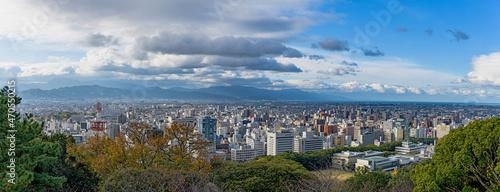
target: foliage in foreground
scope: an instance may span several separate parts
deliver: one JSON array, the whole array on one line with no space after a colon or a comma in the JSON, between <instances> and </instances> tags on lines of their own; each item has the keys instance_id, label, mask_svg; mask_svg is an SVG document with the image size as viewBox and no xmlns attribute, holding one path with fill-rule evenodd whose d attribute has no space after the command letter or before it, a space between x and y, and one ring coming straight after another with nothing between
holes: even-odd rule
<instances>
[{"instance_id":1,"label":"foliage in foreground","mask_svg":"<svg viewBox=\"0 0 500 192\"><path fill-rule=\"evenodd\" d=\"M208 143L197 134L193 132L193 128L188 126L175 124L170 127L166 128L164 134L158 134L151 131L149 125L138 123L129 123L128 136L122 133L114 138L97 134L89 139L86 145L78 145L71 144L68 149L68 153L76 157L77 161L89 166L93 173L98 176L102 184L113 172L129 168L142 169L153 168L163 170L174 170L200 172L206 172L210 170L208 154ZM198 157L193 157L195 153Z\"/></svg>"},{"instance_id":2,"label":"foliage in foreground","mask_svg":"<svg viewBox=\"0 0 500 192\"><path fill-rule=\"evenodd\" d=\"M467 126L451 130L449 134L440 139L436 146L435 153L431 162L432 163L416 166L415 173L411 178L415 184L415 191L499 191L500 181L500 117L479 121L475 121Z\"/></svg>"},{"instance_id":3,"label":"foliage in foreground","mask_svg":"<svg viewBox=\"0 0 500 192\"><path fill-rule=\"evenodd\" d=\"M182 172L176 171L172 172L151 168L143 169L128 168L116 171L107 178L100 191L134 192L139 191L150 191L165 192L170 191L174 192L183 191L190 191L194 192L199 191L220 191L213 183L209 182L208 176L199 174L194 174L190 172Z\"/></svg>"},{"instance_id":4,"label":"foliage in foreground","mask_svg":"<svg viewBox=\"0 0 500 192\"><path fill-rule=\"evenodd\" d=\"M34 121L32 115L28 113L27 118L20 121L20 113L15 113L14 121L9 121L8 108L10 103L20 104L21 98L15 96L12 103L8 96L9 92L7 86L0 91L0 138L7 138L9 128L11 122L15 125L14 129L18 131L15 134L15 153L12 157L5 153L0 153L0 167L7 167L11 158L15 158L15 185L8 182L10 178L7 171L1 172L0 177L1 181L0 186L0 191L50 191L54 190L69 191L80 191L84 189L91 190L96 186L96 179L94 175L81 164L77 163L68 156L66 156L66 144L74 142L72 137L59 134L48 136L43 133L43 125ZM10 148L10 141L6 139L0 139L0 148L6 150Z\"/></svg>"},{"instance_id":5,"label":"foliage in foreground","mask_svg":"<svg viewBox=\"0 0 500 192\"><path fill-rule=\"evenodd\" d=\"M214 169L211 174L213 179L217 185L221 187L223 190L256 192L261 191L287 191L292 188L300 182L312 179L315 177L301 165L295 161L289 160L270 160L262 159L260 160L243 163L239 163L230 161L224 162L218 162L213 164Z\"/></svg>"}]
</instances>

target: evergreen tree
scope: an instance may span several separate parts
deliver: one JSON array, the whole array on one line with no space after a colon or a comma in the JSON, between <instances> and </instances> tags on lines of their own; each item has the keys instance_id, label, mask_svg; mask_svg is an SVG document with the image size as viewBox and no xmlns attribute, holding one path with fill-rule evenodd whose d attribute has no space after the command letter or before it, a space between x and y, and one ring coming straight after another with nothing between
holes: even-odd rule
<instances>
[{"instance_id":1,"label":"evergreen tree","mask_svg":"<svg viewBox=\"0 0 500 192\"><path fill-rule=\"evenodd\" d=\"M0 92L0 146L2 153L0 153L0 165L4 171L0 174L1 183L0 184L0 191L24 191L22 190L39 191L57 189L61 188L67 179L63 176L55 176L43 171L50 167L52 163L56 161L62 152L59 144L41 139L43 135L43 125L32 120L32 115L27 115L27 118L20 121L20 114L15 112L13 117L9 118L9 104L14 104L19 105L22 99L16 96L9 98L9 89L6 85ZM14 183L8 182L11 178L10 171L4 168L15 163L15 180L11 180ZM6 153L15 143L15 153ZM9 124L13 122L14 128L18 132L7 132L12 129ZM11 163L11 159L16 161ZM6 139L8 137L13 139Z\"/></svg>"}]
</instances>

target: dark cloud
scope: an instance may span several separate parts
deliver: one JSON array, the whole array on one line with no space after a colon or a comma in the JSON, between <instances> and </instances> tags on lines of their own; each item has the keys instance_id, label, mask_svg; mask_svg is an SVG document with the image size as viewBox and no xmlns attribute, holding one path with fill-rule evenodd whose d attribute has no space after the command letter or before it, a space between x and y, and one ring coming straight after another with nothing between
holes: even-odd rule
<instances>
[{"instance_id":1,"label":"dark cloud","mask_svg":"<svg viewBox=\"0 0 500 192\"><path fill-rule=\"evenodd\" d=\"M277 72L304 72L293 64L283 64L278 62L274 59L266 58L241 58L219 57L211 57L206 59L205 60L206 64L215 66L219 66L227 70L235 70L239 68L250 70L272 71Z\"/></svg>"},{"instance_id":2,"label":"dark cloud","mask_svg":"<svg viewBox=\"0 0 500 192\"><path fill-rule=\"evenodd\" d=\"M340 76L345 75L356 75L356 72L359 72L359 68L358 67L350 66L342 66L338 67L332 67L325 71L321 70L317 71L317 73L329 75L336 75Z\"/></svg>"},{"instance_id":3,"label":"dark cloud","mask_svg":"<svg viewBox=\"0 0 500 192\"><path fill-rule=\"evenodd\" d=\"M119 40L119 39L114 37L110 35L107 36L100 33L95 33L97 34L90 34L85 37L80 43L85 46L94 47L98 47L110 45L114 45L118 44Z\"/></svg>"},{"instance_id":4,"label":"dark cloud","mask_svg":"<svg viewBox=\"0 0 500 192\"><path fill-rule=\"evenodd\" d=\"M428 34L430 36L434 35L433 34L433 30L429 29L424 31L424 32Z\"/></svg>"},{"instance_id":5,"label":"dark cloud","mask_svg":"<svg viewBox=\"0 0 500 192\"><path fill-rule=\"evenodd\" d=\"M402 26L398 26L395 30L398 32L407 32L408 30L408 29Z\"/></svg>"},{"instance_id":6,"label":"dark cloud","mask_svg":"<svg viewBox=\"0 0 500 192\"><path fill-rule=\"evenodd\" d=\"M456 41L462 40L466 40L469 39L469 36L463 32L459 30L454 30L456 31L451 30L447 30L447 32L450 32L452 36L456 39Z\"/></svg>"},{"instance_id":7,"label":"dark cloud","mask_svg":"<svg viewBox=\"0 0 500 192\"><path fill-rule=\"evenodd\" d=\"M347 51L349 50L348 41L342 41L332 38L326 37L324 41L322 42L318 42L318 45L322 48L326 50L337 51Z\"/></svg>"},{"instance_id":8,"label":"dark cloud","mask_svg":"<svg viewBox=\"0 0 500 192\"><path fill-rule=\"evenodd\" d=\"M365 56L375 56L373 57L379 56L383 56L386 54L382 52L377 48L376 47L372 50L373 49L366 49L362 48L361 50L362 50Z\"/></svg>"},{"instance_id":9,"label":"dark cloud","mask_svg":"<svg viewBox=\"0 0 500 192\"><path fill-rule=\"evenodd\" d=\"M315 43L312 43L311 46L311 48L317 49L318 47L319 46Z\"/></svg>"},{"instance_id":10,"label":"dark cloud","mask_svg":"<svg viewBox=\"0 0 500 192\"><path fill-rule=\"evenodd\" d=\"M341 64L344 65L349 66L353 66L357 67L359 65L356 63L352 62L342 61Z\"/></svg>"},{"instance_id":11,"label":"dark cloud","mask_svg":"<svg viewBox=\"0 0 500 192\"><path fill-rule=\"evenodd\" d=\"M239 23L243 29L244 28L251 31L271 31L276 32L293 30L296 24L296 21L288 19L280 18L268 18L266 19L248 20L239 22Z\"/></svg>"},{"instance_id":12,"label":"dark cloud","mask_svg":"<svg viewBox=\"0 0 500 192\"><path fill-rule=\"evenodd\" d=\"M325 59L325 57L320 55L310 55L307 57L311 60L316 60Z\"/></svg>"},{"instance_id":13,"label":"dark cloud","mask_svg":"<svg viewBox=\"0 0 500 192\"><path fill-rule=\"evenodd\" d=\"M171 74L189 74L194 73L194 72L193 68L165 68L159 67L139 68L135 68L127 64L115 65L117 64L108 64L97 68L96 71L102 72L106 71L111 72L118 72L130 74L135 75L150 75Z\"/></svg>"},{"instance_id":14,"label":"dark cloud","mask_svg":"<svg viewBox=\"0 0 500 192\"><path fill-rule=\"evenodd\" d=\"M267 55L281 55L285 57L302 57L303 55L300 51L286 46L279 42L273 40L248 38L227 36L212 39L206 36L198 35L162 33L158 36L148 37L141 37L136 40L136 48L142 51L166 54L195 55L212 55L234 57L259 57Z\"/></svg>"}]
</instances>

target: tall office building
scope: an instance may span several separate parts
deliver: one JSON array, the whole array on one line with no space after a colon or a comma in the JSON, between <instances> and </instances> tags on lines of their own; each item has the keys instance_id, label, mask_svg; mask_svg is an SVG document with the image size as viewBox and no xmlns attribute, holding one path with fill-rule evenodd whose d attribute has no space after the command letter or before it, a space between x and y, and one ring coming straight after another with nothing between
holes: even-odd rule
<instances>
[{"instance_id":1,"label":"tall office building","mask_svg":"<svg viewBox=\"0 0 500 192\"><path fill-rule=\"evenodd\" d=\"M242 115L240 115L244 118L248 118L250 116L254 116L254 111L249 109L245 109L242 111Z\"/></svg>"},{"instance_id":2,"label":"tall office building","mask_svg":"<svg viewBox=\"0 0 500 192\"><path fill-rule=\"evenodd\" d=\"M128 118L124 115L122 114L124 113L119 113L121 114L117 116L117 123L122 124L126 123L127 119Z\"/></svg>"},{"instance_id":3,"label":"tall office building","mask_svg":"<svg viewBox=\"0 0 500 192\"><path fill-rule=\"evenodd\" d=\"M258 139L251 137L247 137L247 144L253 149L255 149L255 156L264 156L265 147L264 142L264 140Z\"/></svg>"},{"instance_id":4,"label":"tall office building","mask_svg":"<svg viewBox=\"0 0 500 192\"><path fill-rule=\"evenodd\" d=\"M272 132L268 132L267 135L267 155L278 155L286 151L293 151L294 138L294 134L292 133L286 132L278 133Z\"/></svg>"},{"instance_id":5,"label":"tall office building","mask_svg":"<svg viewBox=\"0 0 500 192\"><path fill-rule=\"evenodd\" d=\"M207 116L203 118L198 118L197 121L198 133L200 133L208 140L212 142L217 144L218 143L217 138L217 119L213 119L209 116Z\"/></svg>"},{"instance_id":6,"label":"tall office building","mask_svg":"<svg viewBox=\"0 0 500 192\"><path fill-rule=\"evenodd\" d=\"M302 137L298 136L294 139L294 152L302 153L312 151L318 151L323 149L323 140L320 138L315 138L313 135L315 134L312 132L302 132Z\"/></svg>"},{"instance_id":7,"label":"tall office building","mask_svg":"<svg viewBox=\"0 0 500 192\"><path fill-rule=\"evenodd\" d=\"M401 129L399 128L398 128L394 129L395 142L396 141L402 141L406 138L405 137L404 135L406 130L401 128Z\"/></svg>"},{"instance_id":8,"label":"tall office building","mask_svg":"<svg viewBox=\"0 0 500 192\"><path fill-rule=\"evenodd\" d=\"M358 141L364 146L370 145L374 144L375 136L372 132L364 132L359 135L359 137Z\"/></svg>"}]
</instances>

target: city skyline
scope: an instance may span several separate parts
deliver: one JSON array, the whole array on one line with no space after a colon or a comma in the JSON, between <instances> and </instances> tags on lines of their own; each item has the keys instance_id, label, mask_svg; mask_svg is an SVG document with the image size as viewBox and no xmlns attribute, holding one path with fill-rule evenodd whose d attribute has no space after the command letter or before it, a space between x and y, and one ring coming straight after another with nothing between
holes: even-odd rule
<instances>
[{"instance_id":1,"label":"city skyline","mask_svg":"<svg viewBox=\"0 0 500 192\"><path fill-rule=\"evenodd\" d=\"M26 1L9 2L0 8L4 20L0 29L0 74L6 82L9 78L17 78L20 89L42 88L47 89L83 84L122 88L130 87L193 88L239 85L271 90L292 89L349 97L355 95L362 95L366 97L402 100L444 101L463 102L498 103L500 96L500 38L495 37L500 31L500 25L494 20L500 16L496 10L500 7L500 3L495 1L472 2L462 1L451 4L432 1L383 1L365 2L305 0L284 1L280 0L269 1L219 0L208 2L194 0L178 2L174 1L114 1L108 2L55 0L37 4Z\"/></svg>"}]
</instances>

